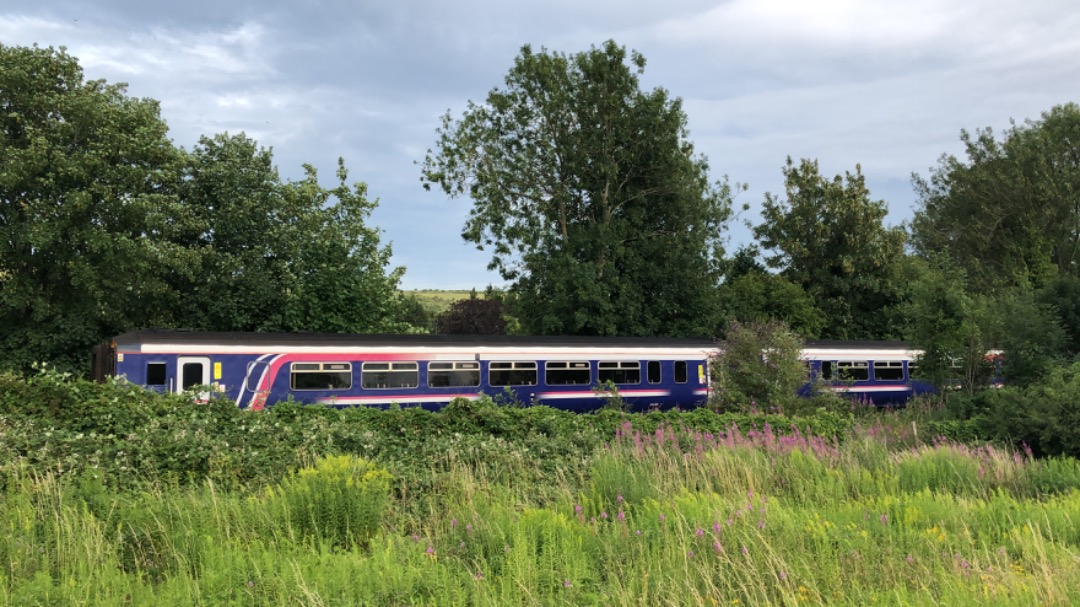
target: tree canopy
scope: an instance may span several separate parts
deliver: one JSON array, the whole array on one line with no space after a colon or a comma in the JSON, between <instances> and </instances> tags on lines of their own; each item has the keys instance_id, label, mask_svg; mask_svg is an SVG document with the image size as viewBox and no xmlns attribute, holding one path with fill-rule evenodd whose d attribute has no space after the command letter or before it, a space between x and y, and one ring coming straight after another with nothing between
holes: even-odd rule
<instances>
[{"instance_id":1,"label":"tree canopy","mask_svg":"<svg viewBox=\"0 0 1080 607\"><path fill-rule=\"evenodd\" d=\"M753 229L763 248L772 253L766 256L766 263L810 294L827 319L820 337L842 339L882 339L899 337L900 328L891 309L898 299L894 278L898 260L903 259L905 236L903 228L889 228L882 224L888 208L884 202L872 200L859 166L851 173L829 179L820 174L817 161L802 159L797 166L789 157L784 168L786 199L767 193L763 207L763 222Z\"/></svg>"},{"instance_id":2,"label":"tree canopy","mask_svg":"<svg viewBox=\"0 0 1080 607\"><path fill-rule=\"evenodd\" d=\"M470 103L460 119L454 120L449 112L443 118L436 145L422 163L424 187L437 186L451 197L468 196L474 202L462 238L492 252L491 267L510 282L517 315L526 332L549 334L675 335L701 332L711 311L711 293L717 282L721 232L730 213L731 190L726 182L709 183L706 160L695 154L687 138L686 119L680 100L660 88L643 92L638 84L646 59L611 42L573 56L524 47L505 78L505 88L492 90L483 104Z\"/></svg>"},{"instance_id":3,"label":"tree canopy","mask_svg":"<svg viewBox=\"0 0 1080 607\"><path fill-rule=\"evenodd\" d=\"M49 362L73 370L84 368L92 343L132 328L192 328L218 330L294 330L363 331L390 328L387 319L394 315L401 270L388 271L389 247L379 245L379 232L364 224L376 203L367 200L364 184L347 185L344 165L339 166L337 187L321 187L312 168L301 182L281 182L269 153L242 135L206 137L190 153L172 144L155 100L129 98L124 85L85 79L76 59L61 50L0 46L0 327L0 366L25 368L34 362Z\"/></svg>"},{"instance_id":4,"label":"tree canopy","mask_svg":"<svg viewBox=\"0 0 1080 607\"><path fill-rule=\"evenodd\" d=\"M1012 125L999 140L990 128L960 133L967 159L944 155L928 177L912 176L919 199L913 225L913 244L924 255L945 251L965 270L974 289L989 290L1025 285L1044 286L1058 274L1080 275L1080 106L1072 102L1044 112L1041 119Z\"/></svg>"}]
</instances>

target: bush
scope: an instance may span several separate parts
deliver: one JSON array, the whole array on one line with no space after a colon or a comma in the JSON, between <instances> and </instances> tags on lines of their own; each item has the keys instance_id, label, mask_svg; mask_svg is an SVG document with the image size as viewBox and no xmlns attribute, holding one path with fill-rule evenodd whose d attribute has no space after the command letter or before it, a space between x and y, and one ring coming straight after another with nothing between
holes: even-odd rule
<instances>
[{"instance_id":1,"label":"bush","mask_svg":"<svg viewBox=\"0 0 1080 607\"><path fill-rule=\"evenodd\" d=\"M1041 384L1024 387L1007 386L998 390L987 390L977 395L974 408L984 435L992 439L1030 448L1035 455L1044 456L1066 455L1080 458L1080 362L1073 365L1053 367Z\"/></svg>"},{"instance_id":2,"label":"bush","mask_svg":"<svg viewBox=\"0 0 1080 607\"><path fill-rule=\"evenodd\" d=\"M712 365L712 373L715 378L714 393L710 406L721 411L741 410L745 411L768 405L783 409L797 399L796 391L808 381L808 372L801 359L802 341L781 321L740 323L733 320L728 326L726 337L719 345L719 352Z\"/></svg>"},{"instance_id":3,"label":"bush","mask_svg":"<svg viewBox=\"0 0 1080 607\"><path fill-rule=\"evenodd\" d=\"M278 512L281 528L284 533L294 532L317 543L347 549L365 546L381 526L388 508L391 476L387 471L368 461L348 455L321 457L313 467L300 469L283 480L277 488L269 491L270 508Z\"/></svg>"}]
</instances>

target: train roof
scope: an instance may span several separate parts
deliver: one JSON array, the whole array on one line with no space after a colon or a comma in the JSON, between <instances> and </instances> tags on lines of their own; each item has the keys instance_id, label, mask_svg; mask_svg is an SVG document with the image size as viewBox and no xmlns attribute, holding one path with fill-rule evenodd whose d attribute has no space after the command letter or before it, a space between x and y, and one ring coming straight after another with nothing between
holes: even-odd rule
<instances>
[{"instance_id":1,"label":"train roof","mask_svg":"<svg viewBox=\"0 0 1080 607\"><path fill-rule=\"evenodd\" d=\"M319 346L336 347L386 347L397 346L415 348L433 347L456 348L478 347L489 348L512 347L571 348L679 348L714 349L718 345L715 339L698 337L684 338L658 337L568 336L470 335L452 334L359 334L296 332L281 333L259 332L229 332L154 329L126 332L110 340L119 348L128 348L143 345L207 345L305 347ZM808 340L803 343L806 350L909 350L911 345L902 341L836 340Z\"/></svg>"},{"instance_id":2,"label":"train roof","mask_svg":"<svg viewBox=\"0 0 1080 607\"><path fill-rule=\"evenodd\" d=\"M303 347L323 346L332 347L389 347L396 346L414 348L434 347L455 348L481 347L486 348L516 347L577 348L680 348L711 349L716 347L716 340L704 338L654 338L632 337L465 335L419 334L350 334L294 332L288 333L224 332L174 330L144 330L124 333L113 338L112 342L120 349L147 345L161 346L171 344L189 346L201 344L209 345Z\"/></svg>"}]
</instances>

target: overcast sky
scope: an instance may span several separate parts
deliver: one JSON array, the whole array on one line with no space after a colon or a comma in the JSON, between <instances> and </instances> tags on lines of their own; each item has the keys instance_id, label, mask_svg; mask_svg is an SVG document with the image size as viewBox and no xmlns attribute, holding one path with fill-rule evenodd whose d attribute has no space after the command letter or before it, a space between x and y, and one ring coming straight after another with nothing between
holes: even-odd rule
<instances>
[{"instance_id":1,"label":"overcast sky","mask_svg":"<svg viewBox=\"0 0 1080 607\"><path fill-rule=\"evenodd\" d=\"M913 172L925 175L943 153L960 153L959 130L992 127L997 131L1080 97L1080 6L1073 0L667 0L552 0L542 3L501 0L381 1L315 0L190 0L181 3L150 0L7 0L0 9L0 42L7 45L65 46L79 60L87 77L128 83L131 96L156 98L176 144L190 149L201 135L242 131L272 150L283 178L300 179L304 162L318 167L325 185L332 185L337 157L344 157L352 180L363 181L380 204L372 219L393 246L395 264L407 267L403 288L482 288L502 281L484 269L490 256L462 240L460 233L471 202L422 190L417 163L434 143L438 118L448 110L459 116L469 100L480 101L501 82L523 44L574 54L611 39L646 56L644 88L662 87L683 100L693 144L708 157L714 179L725 175L750 187L736 201L758 206L766 192L783 193L781 169L787 156L816 158L827 177L853 170L859 162L874 197L889 202L891 224L910 218L915 199L909 178ZM732 225L730 249L749 239L747 229Z\"/></svg>"}]
</instances>

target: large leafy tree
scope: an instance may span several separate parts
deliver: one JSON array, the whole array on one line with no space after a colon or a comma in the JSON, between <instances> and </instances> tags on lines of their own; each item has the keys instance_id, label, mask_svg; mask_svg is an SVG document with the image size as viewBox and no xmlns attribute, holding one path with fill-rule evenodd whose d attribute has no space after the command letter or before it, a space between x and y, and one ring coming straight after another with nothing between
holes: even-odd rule
<instances>
[{"instance_id":1,"label":"large leafy tree","mask_svg":"<svg viewBox=\"0 0 1080 607\"><path fill-rule=\"evenodd\" d=\"M808 292L826 317L820 337L843 339L879 339L900 337L901 329L897 304L899 286L895 279L899 261L904 255L905 234L901 228L889 228L882 224L888 208L884 202L872 200L859 167L852 173L828 179L821 175L816 161L804 159L796 165L789 157L784 168L786 199L767 193L763 207L763 222L754 228L754 235L768 252L765 263Z\"/></svg>"},{"instance_id":2,"label":"large leafy tree","mask_svg":"<svg viewBox=\"0 0 1080 607\"><path fill-rule=\"evenodd\" d=\"M33 362L49 362L74 370L83 369L93 343L128 329L143 327L262 330L363 331L396 329L400 269L388 270L390 248L379 243L379 232L365 224L376 203L368 199L363 184L349 184L343 164L339 165L337 186L322 188L313 169L299 182L283 183L272 166L270 154L242 135L205 138L189 153L172 145L155 101L127 97L124 86L85 79L76 59L62 50L0 46L0 367L28 368Z\"/></svg>"},{"instance_id":3,"label":"large leafy tree","mask_svg":"<svg viewBox=\"0 0 1080 607\"><path fill-rule=\"evenodd\" d=\"M437 186L451 197L468 196L474 201L462 237L493 253L491 264L509 282L516 315L526 332L553 334L684 334L702 332L712 311L710 297L717 280L721 230L730 213L730 188L726 183L710 184L705 159L695 154L687 139L686 118L680 102L661 88L643 92L638 84L645 65L644 57L610 42L574 56L523 47L505 79L505 88L492 90L483 104L471 103L459 120L445 114L435 149L427 154L422 167L424 187Z\"/></svg>"},{"instance_id":4,"label":"large leafy tree","mask_svg":"<svg viewBox=\"0 0 1080 607\"><path fill-rule=\"evenodd\" d=\"M377 202L368 200L364 184L349 185L344 164L339 159L338 184L332 188L323 188L313 167L307 167L304 180L283 183L272 161L272 153L244 135L204 137L189 156L181 200L195 220L181 244L200 253L197 275L184 278L177 291L183 295L176 324L184 327L244 331L288 331L361 332L396 329L394 320L404 302L397 288L402 269L388 270L391 248L380 245L380 233L366 223Z\"/></svg>"},{"instance_id":5,"label":"large leafy tree","mask_svg":"<svg viewBox=\"0 0 1080 607\"><path fill-rule=\"evenodd\" d=\"M928 177L913 176L919 199L913 225L913 244L924 255L945 251L966 271L973 289L984 291L1025 285L1044 286L1060 274L1080 275L1080 106L1074 103L1054 107L1038 120L1012 125L999 140L990 128L961 133L966 158L944 155Z\"/></svg>"},{"instance_id":6,"label":"large leafy tree","mask_svg":"<svg viewBox=\"0 0 1080 607\"><path fill-rule=\"evenodd\" d=\"M128 97L123 85L111 85L99 80L84 80L78 61L63 50L0 46L0 335L0 362L22 368L37 360L76 368L97 339L129 327L159 325L165 306L159 305L169 290L167 274L188 272L184 251L170 240L188 216L173 193L183 156L171 143L155 101Z\"/></svg>"},{"instance_id":7,"label":"large leafy tree","mask_svg":"<svg viewBox=\"0 0 1080 607\"><path fill-rule=\"evenodd\" d=\"M380 230L366 224L378 201L368 199L366 184L349 182L344 162L339 159L336 187L328 188L320 186L315 169L307 165L305 179L284 185L284 195L288 208L299 208L297 227L291 234L300 243L291 267L298 282L293 286L281 285L290 291L280 329L329 332L392 332L412 329L402 318L406 299L398 288L405 269L401 267L390 268L391 247L380 243Z\"/></svg>"}]
</instances>

